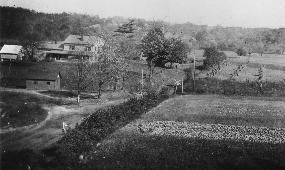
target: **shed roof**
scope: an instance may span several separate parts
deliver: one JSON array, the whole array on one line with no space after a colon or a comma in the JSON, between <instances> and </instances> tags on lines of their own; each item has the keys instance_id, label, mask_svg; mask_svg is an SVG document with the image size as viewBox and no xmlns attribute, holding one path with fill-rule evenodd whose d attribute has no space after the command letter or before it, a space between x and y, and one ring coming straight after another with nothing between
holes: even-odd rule
<instances>
[{"instance_id":1,"label":"shed roof","mask_svg":"<svg viewBox=\"0 0 285 170\"><path fill-rule=\"evenodd\" d=\"M100 45L103 44L103 40L100 37L96 36L89 36L81 35L83 36L79 35L69 35L63 43L66 44L76 44L85 45L100 44Z\"/></svg>"},{"instance_id":2,"label":"shed roof","mask_svg":"<svg viewBox=\"0 0 285 170\"><path fill-rule=\"evenodd\" d=\"M29 74L28 73L25 77L26 80L46 80L55 81L58 77L58 75L60 79L61 77L61 76L60 72L52 72L48 71L44 72L45 71L42 71L38 72L33 72Z\"/></svg>"},{"instance_id":3,"label":"shed roof","mask_svg":"<svg viewBox=\"0 0 285 170\"><path fill-rule=\"evenodd\" d=\"M1 50L0 53L1 54L19 54L21 52L22 46L18 45L4 45Z\"/></svg>"}]
</instances>

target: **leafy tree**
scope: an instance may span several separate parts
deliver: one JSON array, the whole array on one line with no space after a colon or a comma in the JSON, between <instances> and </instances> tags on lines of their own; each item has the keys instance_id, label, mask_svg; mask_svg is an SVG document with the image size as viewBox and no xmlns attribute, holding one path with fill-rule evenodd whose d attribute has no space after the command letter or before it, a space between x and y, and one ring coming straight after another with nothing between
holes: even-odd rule
<instances>
[{"instance_id":1,"label":"leafy tree","mask_svg":"<svg viewBox=\"0 0 285 170\"><path fill-rule=\"evenodd\" d=\"M190 51L190 47L180 39L178 38L174 38L174 37L166 40L167 47L168 53L167 61L171 63L171 68L174 62L175 63L182 63L186 62L187 57L187 53Z\"/></svg>"},{"instance_id":2,"label":"leafy tree","mask_svg":"<svg viewBox=\"0 0 285 170\"><path fill-rule=\"evenodd\" d=\"M221 63L225 60L226 60L226 55L222 52L218 51L217 48L211 47L210 48L206 48L204 49L205 51L203 56L205 57L204 64L204 68L208 69L213 67L216 66L220 66Z\"/></svg>"},{"instance_id":3,"label":"leafy tree","mask_svg":"<svg viewBox=\"0 0 285 170\"><path fill-rule=\"evenodd\" d=\"M165 45L166 39L162 30L162 27L160 26L156 26L155 24L155 26L151 28L143 38L141 42L141 50L142 48L143 57L146 57L146 60L148 64L150 71L150 76L152 75L154 66L159 66L164 67L165 63L167 63L167 56L168 54L166 49L164 48L166 47Z\"/></svg>"},{"instance_id":4,"label":"leafy tree","mask_svg":"<svg viewBox=\"0 0 285 170\"><path fill-rule=\"evenodd\" d=\"M200 30L202 31L197 32L195 36L195 39L198 41L200 49L201 48L205 48L216 47L217 45L217 43L214 37L205 30Z\"/></svg>"},{"instance_id":5,"label":"leafy tree","mask_svg":"<svg viewBox=\"0 0 285 170\"><path fill-rule=\"evenodd\" d=\"M95 77L92 71L94 70L94 63L90 63L87 59L86 61L82 55L76 64L74 69L70 69L69 74L68 72L66 81L69 86L73 89L77 91L77 102L80 103L80 97L81 93L89 88L94 85L95 79Z\"/></svg>"},{"instance_id":6,"label":"leafy tree","mask_svg":"<svg viewBox=\"0 0 285 170\"><path fill-rule=\"evenodd\" d=\"M128 65L124 57L120 55L121 53L120 46L118 40L113 37L112 35L107 32L103 32L100 37L104 39L104 44L101 51L99 55L98 66L96 70L95 71L95 76L97 77L99 97L101 96L101 93L103 85L112 84L114 85L113 89L116 90L117 88L118 80L122 80L123 84L126 77L126 73L128 69Z\"/></svg>"}]
</instances>

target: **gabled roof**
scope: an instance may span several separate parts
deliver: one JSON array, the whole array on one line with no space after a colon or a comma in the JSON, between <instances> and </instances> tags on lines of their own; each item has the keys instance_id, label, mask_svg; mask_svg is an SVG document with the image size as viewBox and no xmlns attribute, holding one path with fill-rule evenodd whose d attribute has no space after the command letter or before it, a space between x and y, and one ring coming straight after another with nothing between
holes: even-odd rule
<instances>
[{"instance_id":1,"label":"gabled roof","mask_svg":"<svg viewBox=\"0 0 285 170\"><path fill-rule=\"evenodd\" d=\"M1 54L19 54L21 52L22 46L16 45L4 45L1 50L0 53Z\"/></svg>"},{"instance_id":2,"label":"gabled roof","mask_svg":"<svg viewBox=\"0 0 285 170\"><path fill-rule=\"evenodd\" d=\"M96 36L88 36L82 35L84 36L78 35L69 35L63 43L64 44L75 44L86 45L99 44L103 44L103 40L100 37Z\"/></svg>"}]
</instances>

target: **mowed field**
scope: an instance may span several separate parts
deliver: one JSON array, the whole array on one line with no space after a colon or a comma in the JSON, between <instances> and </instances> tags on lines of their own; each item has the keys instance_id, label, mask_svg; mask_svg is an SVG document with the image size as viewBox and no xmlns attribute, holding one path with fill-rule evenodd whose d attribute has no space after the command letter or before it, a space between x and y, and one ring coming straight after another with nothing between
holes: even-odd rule
<instances>
[{"instance_id":1,"label":"mowed field","mask_svg":"<svg viewBox=\"0 0 285 170\"><path fill-rule=\"evenodd\" d=\"M242 62L246 60L248 60L252 63L258 63L266 65L272 65L281 66L285 67L285 55L273 54L263 54L262 56L258 54L252 54L251 57L245 56L238 57L236 58L232 58L233 61Z\"/></svg>"},{"instance_id":2,"label":"mowed field","mask_svg":"<svg viewBox=\"0 0 285 170\"><path fill-rule=\"evenodd\" d=\"M251 97L229 97L213 95L186 95L169 99L147 113L137 120L118 130L100 143L91 151L88 157L86 166L100 169L104 168L111 169L130 169L134 168L139 169L285 169L285 99L281 98Z\"/></svg>"},{"instance_id":3,"label":"mowed field","mask_svg":"<svg viewBox=\"0 0 285 170\"><path fill-rule=\"evenodd\" d=\"M230 78L232 73L236 70L239 64L243 64L243 68L238 72L238 76L233 77L235 80L240 82L251 81L255 81L257 78L258 70L261 65L262 64L254 64L250 63L248 64L245 62L236 63L229 60L226 65L223 65L222 67L213 78L216 78L221 80L225 80ZM263 66L263 81L274 82L283 82L285 79L285 70L283 70L269 68L265 66L264 68ZM211 71L206 71L201 74L200 73L199 77L206 77L208 72L210 72ZM285 69L285 65L284 68Z\"/></svg>"}]
</instances>

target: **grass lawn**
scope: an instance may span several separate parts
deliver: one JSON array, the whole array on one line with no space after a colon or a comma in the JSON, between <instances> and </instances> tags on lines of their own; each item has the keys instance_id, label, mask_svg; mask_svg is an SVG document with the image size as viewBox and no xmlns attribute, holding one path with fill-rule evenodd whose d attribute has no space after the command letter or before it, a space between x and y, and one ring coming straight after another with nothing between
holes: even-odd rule
<instances>
[{"instance_id":1,"label":"grass lawn","mask_svg":"<svg viewBox=\"0 0 285 170\"><path fill-rule=\"evenodd\" d=\"M102 141L100 145L94 147L87 153L83 153L86 159L86 163L82 163L81 167L88 169L96 168L101 169L164 169L284 169L285 165L284 161L285 157L285 113L285 105L284 101L277 99L277 101L270 99L256 97L250 98L243 97L239 98L235 98L213 95L188 95L168 100L141 117L141 119L131 123L117 131L107 138Z\"/></svg>"},{"instance_id":2,"label":"grass lawn","mask_svg":"<svg viewBox=\"0 0 285 170\"><path fill-rule=\"evenodd\" d=\"M42 108L42 105L50 104L53 105L57 105L68 104L68 102L64 102L63 100L58 100L41 96L39 96L35 94L24 93L20 92L2 91L0 93L0 99L1 119L0 117L1 123L1 127L9 126L10 127L17 127L24 126L40 122L46 118L47 114L48 114L46 110Z\"/></svg>"},{"instance_id":3,"label":"grass lawn","mask_svg":"<svg viewBox=\"0 0 285 170\"><path fill-rule=\"evenodd\" d=\"M241 63L242 64L245 66L239 73L239 75L235 77L235 80L241 82L250 81L254 81L258 78L254 75L257 75L260 64L258 63L252 64L254 63L245 64L247 63ZM263 81L276 82L283 82L285 79L285 70L275 68L271 69L272 68L268 66L266 67L265 65L263 72ZM230 77L230 73L231 75L240 63L239 63L231 62L231 60L229 63L221 68L214 77L222 80L231 78ZM210 71L204 71L198 76L201 77L206 77L206 74Z\"/></svg>"},{"instance_id":4,"label":"grass lawn","mask_svg":"<svg viewBox=\"0 0 285 170\"><path fill-rule=\"evenodd\" d=\"M249 59L250 63L254 63L265 64L265 65L269 64L278 66L282 66L285 67L285 55L273 54L265 54L262 56L261 56L258 54L252 54L252 56L251 57L245 56L241 56L237 58L233 58L230 60L240 62L248 61Z\"/></svg>"}]
</instances>

